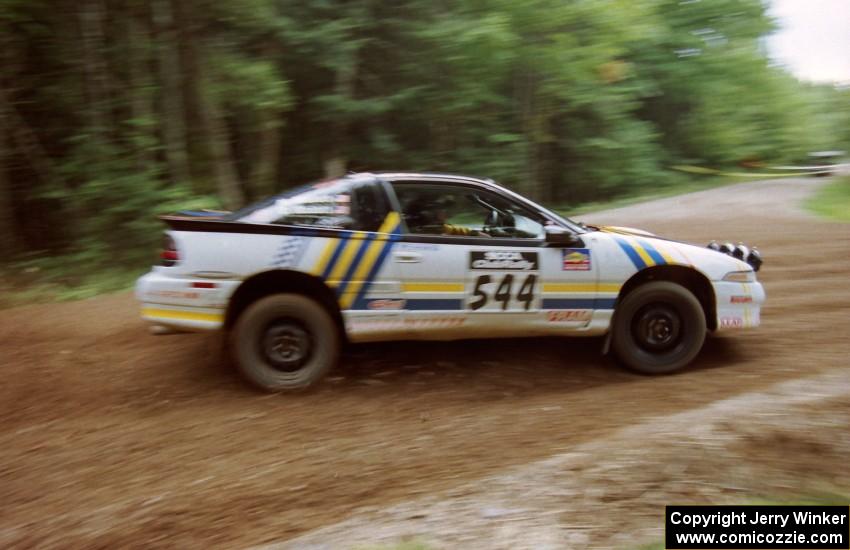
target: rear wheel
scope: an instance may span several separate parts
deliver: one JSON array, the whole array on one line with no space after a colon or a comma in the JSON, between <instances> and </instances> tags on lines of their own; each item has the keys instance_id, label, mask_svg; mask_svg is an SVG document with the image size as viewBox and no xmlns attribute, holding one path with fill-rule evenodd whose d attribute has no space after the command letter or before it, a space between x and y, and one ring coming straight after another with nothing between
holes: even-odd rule
<instances>
[{"instance_id":1,"label":"rear wheel","mask_svg":"<svg viewBox=\"0 0 850 550\"><path fill-rule=\"evenodd\" d=\"M627 295L617 309L612 330L612 347L619 361L632 370L647 374L665 374L681 369L692 361L699 352L704 342L706 333L706 321L701 305L692 293L678 284L667 282L651 282L638 287Z\"/></svg>"},{"instance_id":2,"label":"rear wheel","mask_svg":"<svg viewBox=\"0 0 850 550\"><path fill-rule=\"evenodd\" d=\"M237 368L245 379L261 389L268 391L280 391L305 389L320 380L337 362L340 346L339 333L333 320L325 308L309 298L294 294L277 294L260 299L249 306L240 316L231 335L231 348Z\"/></svg>"}]
</instances>

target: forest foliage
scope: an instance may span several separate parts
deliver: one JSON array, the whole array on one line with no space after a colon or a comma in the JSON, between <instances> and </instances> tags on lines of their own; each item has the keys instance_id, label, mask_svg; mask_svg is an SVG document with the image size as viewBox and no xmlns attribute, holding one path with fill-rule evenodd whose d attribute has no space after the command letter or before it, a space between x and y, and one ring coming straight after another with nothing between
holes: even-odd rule
<instances>
[{"instance_id":1,"label":"forest foliage","mask_svg":"<svg viewBox=\"0 0 850 550\"><path fill-rule=\"evenodd\" d=\"M160 237L156 214L189 207L235 207L296 184L353 171L431 170L489 176L540 201L567 204L604 199L676 183L671 164L718 166L797 161L815 149L850 149L850 90L802 83L769 62L764 37L775 28L760 0L393 0L0 0L0 248L5 258L58 254L72 263L134 265L150 258L151 247Z\"/></svg>"}]
</instances>

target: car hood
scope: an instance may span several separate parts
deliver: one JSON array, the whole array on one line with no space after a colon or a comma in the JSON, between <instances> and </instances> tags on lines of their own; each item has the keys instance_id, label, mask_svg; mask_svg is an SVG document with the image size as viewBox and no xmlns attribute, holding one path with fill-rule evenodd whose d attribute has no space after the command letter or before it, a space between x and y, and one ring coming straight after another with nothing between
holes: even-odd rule
<instances>
[{"instance_id":1,"label":"car hood","mask_svg":"<svg viewBox=\"0 0 850 550\"><path fill-rule=\"evenodd\" d=\"M651 237L655 237L656 235L650 232L643 230L635 228L620 226L601 226L598 228L602 231L620 233L624 233L637 236Z\"/></svg>"},{"instance_id":2,"label":"car hood","mask_svg":"<svg viewBox=\"0 0 850 550\"><path fill-rule=\"evenodd\" d=\"M633 238L637 237L647 242L657 249L666 251L675 264L689 266L701 272L711 280L720 280L728 273L734 271L751 271L752 267L748 264L731 256L705 247L664 238L640 229L617 226L598 226L599 231L612 236L621 235Z\"/></svg>"}]
</instances>

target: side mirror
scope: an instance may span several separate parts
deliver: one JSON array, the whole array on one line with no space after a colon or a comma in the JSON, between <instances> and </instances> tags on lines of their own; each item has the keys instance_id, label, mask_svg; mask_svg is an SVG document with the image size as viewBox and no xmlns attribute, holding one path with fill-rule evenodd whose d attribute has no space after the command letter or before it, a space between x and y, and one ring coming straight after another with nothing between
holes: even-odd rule
<instances>
[{"instance_id":1,"label":"side mirror","mask_svg":"<svg viewBox=\"0 0 850 550\"><path fill-rule=\"evenodd\" d=\"M497 210L493 209L487 217L484 225L490 227L515 227L515 218L509 213L502 213Z\"/></svg>"},{"instance_id":2,"label":"side mirror","mask_svg":"<svg viewBox=\"0 0 850 550\"><path fill-rule=\"evenodd\" d=\"M550 225L544 227L545 235L545 241L548 246L570 248L583 248L584 244L579 236L560 226Z\"/></svg>"}]
</instances>

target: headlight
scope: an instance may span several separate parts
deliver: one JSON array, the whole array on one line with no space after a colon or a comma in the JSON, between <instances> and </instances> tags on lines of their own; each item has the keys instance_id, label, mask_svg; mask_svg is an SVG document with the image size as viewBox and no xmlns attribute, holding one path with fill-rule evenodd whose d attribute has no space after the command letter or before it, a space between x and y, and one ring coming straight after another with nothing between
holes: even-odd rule
<instances>
[{"instance_id":1,"label":"headlight","mask_svg":"<svg viewBox=\"0 0 850 550\"><path fill-rule=\"evenodd\" d=\"M722 280L732 282L739 282L746 283L755 282L755 271L733 271L735 272L730 272L725 275Z\"/></svg>"}]
</instances>

